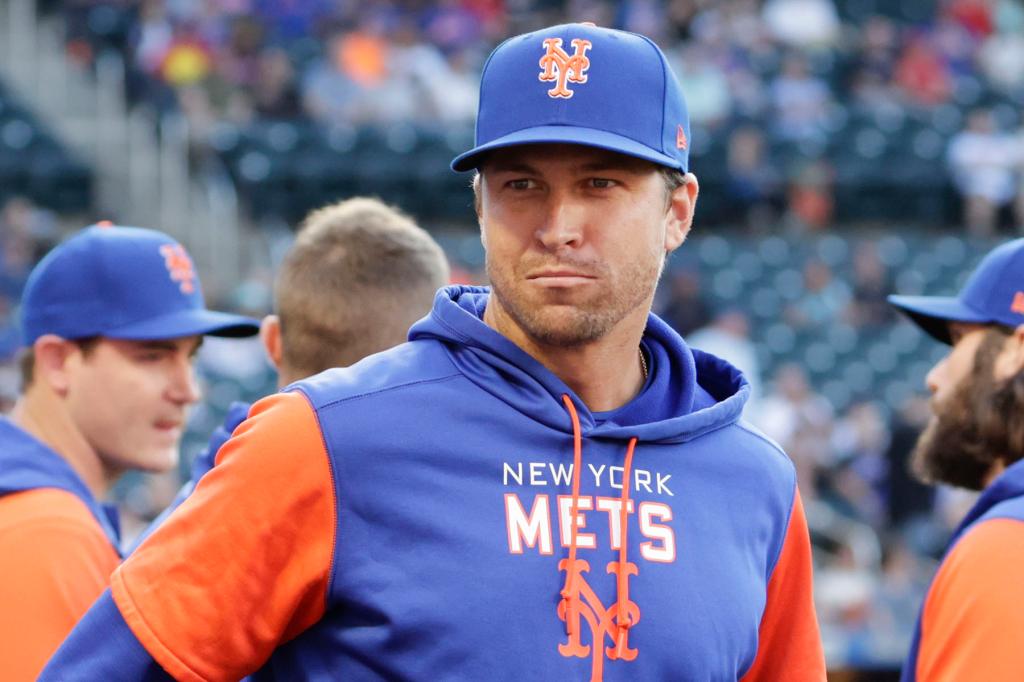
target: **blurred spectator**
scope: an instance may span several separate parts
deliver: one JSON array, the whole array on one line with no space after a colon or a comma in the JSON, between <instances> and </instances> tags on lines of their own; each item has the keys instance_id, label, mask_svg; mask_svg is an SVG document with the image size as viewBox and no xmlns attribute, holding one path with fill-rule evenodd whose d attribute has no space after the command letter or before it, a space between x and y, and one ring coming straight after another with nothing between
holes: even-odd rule
<instances>
[{"instance_id":1,"label":"blurred spectator","mask_svg":"<svg viewBox=\"0 0 1024 682\"><path fill-rule=\"evenodd\" d=\"M927 514L933 506L934 489L919 482L911 473L909 467L909 457L920 434L928 422L931 415L928 400L922 392L908 399L894 411L890 429L891 437L887 452L889 476L889 522L895 526L900 526L917 517Z\"/></svg>"},{"instance_id":2,"label":"blurred spectator","mask_svg":"<svg viewBox=\"0 0 1024 682\"><path fill-rule=\"evenodd\" d=\"M796 468L798 484L802 492L807 498L814 499L817 495L817 480L819 468L825 464L830 452L829 446L833 422L833 409L830 403L813 389L803 366L796 363L786 363L777 368L770 389L760 400L757 411L747 416L754 424L782 446L790 456Z\"/></svg>"},{"instance_id":3,"label":"blurred spectator","mask_svg":"<svg viewBox=\"0 0 1024 682\"><path fill-rule=\"evenodd\" d=\"M362 125L415 119L420 103L417 91L409 86L407 71L400 72L403 80L390 78L392 72L393 44L375 31L364 28L335 35L330 41L324 58L307 74L303 87L303 97L307 108L313 117L329 122Z\"/></svg>"},{"instance_id":4,"label":"blurred spectator","mask_svg":"<svg viewBox=\"0 0 1024 682\"><path fill-rule=\"evenodd\" d=\"M873 15L866 20L860 31L858 50L855 59L857 68L871 73L886 81L892 77L899 52L899 30L895 24L890 18L880 15Z\"/></svg>"},{"instance_id":5,"label":"blurred spectator","mask_svg":"<svg viewBox=\"0 0 1024 682\"><path fill-rule=\"evenodd\" d=\"M425 42L438 47L445 52L456 52L476 43L481 39L483 32L482 16L466 3L456 0L443 0L440 2L428 3L421 19Z\"/></svg>"},{"instance_id":6,"label":"blurred spectator","mask_svg":"<svg viewBox=\"0 0 1024 682\"><path fill-rule=\"evenodd\" d=\"M801 166L792 178L787 190L788 206L786 221L789 226L798 231L821 231L831 226L835 209L834 186L834 169L826 160L817 160Z\"/></svg>"},{"instance_id":7,"label":"blurred spectator","mask_svg":"<svg viewBox=\"0 0 1024 682\"><path fill-rule=\"evenodd\" d=\"M472 70L464 52L456 52L455 60L459 70L454 70L436 45L421 39L412 24L406 22L395 32L388 62L390 77L396 87L408 90L417 102L415 113L407 118L424 121L470 122L475 115L478 74L474 64Z\"/></svg>"},{"instance_id":8,"label":"blurred spectator","mask_svg":"<svg viewBox=\"0 0 1024 682\"><path fill-rule=\"evenodd\" d=\"M844 317L850 324L859 328L878 328L892 323L896 318L892 307L886 300L893 288L889 270L880 258L877 243L871 239L857 243L853 257L852 295Z\"/></svg>"},{"instance_id":9,"label":"blurred spectator","mask_svg":"<svg viewBox=\"0 0 1024 682\"><path fill-rule=\"evenodd\" d=\"M687 104L692 124L713 128L725 121L732 111L731 91L725 75L703 47L694 45L682 50L678 63L673 66L678 76Z\"/></svg>"},{"instance_id":10,"label":"blurred spectator","mask_svg":"<svg viewBox=\"0 0 1024 682\"><path fill-rule=\"evenodd\" d=\"M758 401L762 391L761 369L755 346L750 337L750 322L745 312L733 307L716 316L709 326L703 327L688 335L686 341L690 346L713 354L725 360L741 371L751 385L751 390L747 405L750 410L756 410Z\"/></svg>"},{"instance_id":11,"label":"blurred spectator","mask_svg":"<svg viewBox=\"0 0 1024 682\"><path fill-rule=\"evenodd\" d=\"M798 141L820 136L822 126L825 120L831 97L827 84L820 78L811 74L805 57L798 53L790 53L784 60L781 73L773 81L771 87L775 131L783 140Z\"/></svg>"},{"instance_id":12,"label":"blurred spectator","mask_svg":"<svg viewBox=\"0 0 1024 682\"><path fill-rule=\"evenodd\" d=\"M1000 32L989 37L978 51L978 62L984 74L992 84L1006 92L1011 93L1024 86L1024 34L1018 26L1013 30Z\"/></svg>"},{"instance_id":13,"label":"blurred spectator","mask_svg":"<svg viewBox=\"0 0 1024 682\"><path fill-rule=\"evenodd\" d=\"M258 73L252 85L252 97L254 113L261 118L280 119L291 119L299 117L302 111L300 99L290 58L286 52L277 48L270 48L259 56Z\"/></svg>"},{"instance_id":14,"label":"blurred spectator","mask_svg":"<svg viewBox=\"0 0 1024 682\"><path fill-rule=\"evenodd\" d=\"M31 201L24 197L16 195L8 199L0 208L0 296L7 296L11 301L20 297L24 284L32 267L41 256L58 238L54 217L50 212L36 207Z\"/></svg>"},{"instance_id":15,"label":"blurred spectator","mask_svg":"<svg viewBox=\"0 0 1024 682\"><path fill-rule=\"evenodd\" d=\"M746 125L733 132L729 139L727 156L728 174L725 191L734 220L755 229L762 228L772 223L782 202L781 195L781 176L776 166L767 156L765 150L766 141L760 129L752 125Z\"/></svg>"},{"instance_id":16,"label":"blurred spectator","mask_svg":"<svg viewBox=\"0 0 1024 682\"><path fill-rule=\"evenodd\" d=\"M993 32L993 24L992 7L994 3L989 0L950 0L946 3L945 14L975 36L981 39Z\"/></svg>"},{"instance_id":17,"label":"blurred spectator","mask_svg":"<svg viewBox=\"0 0 1024 682\"><path fill-rule=\"evenodd\" d=\"M792 326L799 328L808 328L823 329L838 320L850 301L850 286L844 281L835 277L829 265L819 259L809 259L804 265L803 273L804 287L802 295L786 309L785 318Z\"/></svg>"},{"instance_id":18,"label":"blurred spectator","mask_svg":"<svg viewBox=\"0 0 1024 682\"><path fill-rule=\"evenodd\" d=\"M947 156L953 180L964 201L963 220L969 231L974 234L989 235L994 233L1000 208L1008 204L1013 198L1017 189L1015 173L1020 165L1017 148L1010 137L999 130L990 111L983 109L976 109L968 116L966 128L950 140Z\"/></svg>"},{"instance_id":19,"label":"blurred spectator","mask_svg":"<svg viewBox=\"0 0 1024 682\"><path fill-rule=\"evenodd\" d=\"M763 20L773 35L784 44L804 48L819 48L833 45L840 35L840 21L832 0L767 0L762 11Z\"/></svg>"},{"instance_id":20,"label":"blurred spectator","mask_svg":"<svg viewBox=\"0 0 1024 682\"><path fill-rule=\"evenodd\" d=\"M854 667L869 660L871 601L877 582L877 566L865 563L850 544L843 542L831 559L816 569L814 590L816 606L822 625L822 638L827 659L832 667L837 665Z\"/></svg>"},{"instance_id":21,"label":"blurred spectator","mask_svg":"<svg viewBox=\"0 0 1024 682\"><path fill-rule=\"evenodd\" d=\"M887 520L887 506L889 467L889 462L886 456L890 441L890 435L885 419L876 404L870 400L852 404L836 422L832 435L832 449L836 462L831 478L832 492L841 506L858 519L867 522L877 529L882 528Z\"/></svg>"},{"instance_id":22,"label":"blurred spectator","mask_svg":"<svg viewBox=\"0 0 1024 682\"><path fill-rule=\"evenodd\" d=\"M952 79L946 63L932 44L927 35L918 35L910 40L895 66L895 81L909 97L912 102L924 105L937 105L948 100L952 90Z\"/></svg>"}]
</instances>

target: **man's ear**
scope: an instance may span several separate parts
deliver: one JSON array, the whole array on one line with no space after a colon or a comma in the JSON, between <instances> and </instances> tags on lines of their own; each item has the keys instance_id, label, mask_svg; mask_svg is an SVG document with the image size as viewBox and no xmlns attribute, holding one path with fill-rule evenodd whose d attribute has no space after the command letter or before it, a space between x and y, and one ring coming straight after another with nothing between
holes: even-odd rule
<instances>
[{"instance_id":1,"label":"man's ear","mask_svg":"<svg viewBox=\"0 0 1024 682\"><path fill-rule=\"evenodd\" d=\"M33 375L33 383L42 383L59 395L64 396L70 387L71 379L70 373L74 366L81 363L83 356L81 348L73 342L53 334L45 334L37 339L33 345L34 360Z\"/></svg>"},{"instance_id":2,"label":"man's ear","mask_svg":"<svg viewBox=\"0 0 1024 682\"><path fill-rule=\"evenodd\" d=\"M1003 352L996 358L995 371L997 379L1007 379L1019 373L1024 371L1024 323L1015 328L1004 346Z\"/></svg>"},{"instance_id":3,"label":"man's ear","mask_svg":"<svg viewBox=\"0 0 1024 682\"><path fill-rule=\"evenodd\" d=\"M281 326L279 317L273 314L269 314L263 318L260 327L260 338L269 359L276 369L280 372L283 354L283 349L281 337Z\"/></svg>"},{"instance_id":4,"label":"man's ear","mask_svg":"<svg viewBox=\"0 0 1024 682\"><path fill-rule=\"evenodd\" d=\"M685 240L691 228L699 190L699 184L695 175L688 172L685 176L685 182L674 190L670 195L668 213L666 220L665 247L666 253L670 253L680 246Z\"/></svg>"}]
</instances>

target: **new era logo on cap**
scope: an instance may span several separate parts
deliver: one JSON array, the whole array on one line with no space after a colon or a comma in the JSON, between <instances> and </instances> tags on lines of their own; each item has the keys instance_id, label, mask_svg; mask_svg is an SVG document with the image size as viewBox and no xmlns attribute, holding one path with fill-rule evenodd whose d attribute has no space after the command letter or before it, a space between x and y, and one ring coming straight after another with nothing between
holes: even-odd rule
<instances>
[{"instance_id":1,"label":"new era logo on cap","mask_svg":"<svg viewBox=\"0 0 1024 682\"><path fill-rule=\"evenodd\" d=\"M1024 291L1018 291L1015 295L1013 301L1011 305L1011 312L1024 315Z\"/></svg>"}]
</instances>

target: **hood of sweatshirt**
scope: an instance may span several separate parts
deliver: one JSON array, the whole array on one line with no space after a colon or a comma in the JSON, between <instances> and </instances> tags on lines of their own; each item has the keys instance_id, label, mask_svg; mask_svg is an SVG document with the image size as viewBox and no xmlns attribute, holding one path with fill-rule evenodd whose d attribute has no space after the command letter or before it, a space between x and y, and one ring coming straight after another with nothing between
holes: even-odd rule
<instances>
[{"instance_id":1,"label":"hood of sweatshirt","mask_svg":"<svg viewBox=\"0 0 1024 682\"><path fill-rule=\"evenodd\" d=\"M749 383L736 368L716 357L688 347L678 334L654 314L649 315L642 342L650 374L640 393L624 406L610 412L591 412L563 381L521 348L482 321L490 290L485 287L451 286L438 291L431 314L413 326L408 339L435 339L447 344L454 363L472 381L513 408L550 427L573 433L560 396L569 395L577 408L583 437L618 439L638 438L641 443L682 443L737 421L750 392Z\"/></svg>"},{"instance_id":2,"label":"hood of sweatshirt","mask_svg":"<svg viewBox=\"0 0 1024 682\"><path fill-rule=\"evenodd\" d=\"M120 554L118 517L116 507L99 503L84 482L63 457L16 425L8 417L0 417L0 474L0 496L40 488L56 488L72 493L86 505L114 547Z\"/></svg>"},{"instance_id":3,"label":"hood of sweatshirt","mask_svg":"<svg viewBox=\"0 0 1024 682\"><path fill-rule=\"evenodd\" d=\"M1001 503L1006 501L1024 497L1024 459L1010 465L983 491L971 509L961 522L949 543L950 548L966 529Z\"/></svg>"}]
</instances>

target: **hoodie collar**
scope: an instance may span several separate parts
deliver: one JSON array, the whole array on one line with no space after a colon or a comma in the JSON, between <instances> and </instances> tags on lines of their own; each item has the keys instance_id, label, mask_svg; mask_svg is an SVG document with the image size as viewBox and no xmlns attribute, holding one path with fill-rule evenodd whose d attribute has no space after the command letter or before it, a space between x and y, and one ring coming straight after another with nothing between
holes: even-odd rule
<instances>
[{"instance_id":1,"label":"hoodie collar","mask_svg":"<svg viewBox=\"0 0 1024 682\"><path fill-rule=\"evenodd\" d=\"M1024 496L1024 460L1019 460L1008 467L983 491L974 505L961 522L950 541L949 547L961 536L963 532L993 507L1003 501Z\"/></svg>"},{"instance_id":2,"label":"hoodie collar","mask_svg":"<svg viewBox=\"0 0 1024 682\"><path fill-rule=\"evenodd\" d=\"M454 363L471 381L519 411L550 428L570 433L561 401L561 395L569 394L579 409L580 426L584 437L622 439L638 437L641 442L683 442L737 420L749 393L748 383L735 368L710 355L689 349L678 334L652 313L649 317L642 342L648 357L650 375L642 391L627 404L615 410L594 414L567 385L539 362L504 336L484 323L482 318L490 294L487 287L451 286L438 291L431 314L412 327L409 340L434 339L446 343Z\"/></svg>"},{"instance_id":3,"label":"hoodie collar","mask_svg":"<svg viewBox=\"0 0 1024 682\"><path fill-rule=\"evenodd\" d=\"M3 446L0 450L0 497L7 494L42 488L56 488L72 493L87 506L113 547L120 553L119 522L116 507L99 503L86 485L64 458L15 424L8 417L0 417L0 442Z\"/></svg>"}]
</instances>

